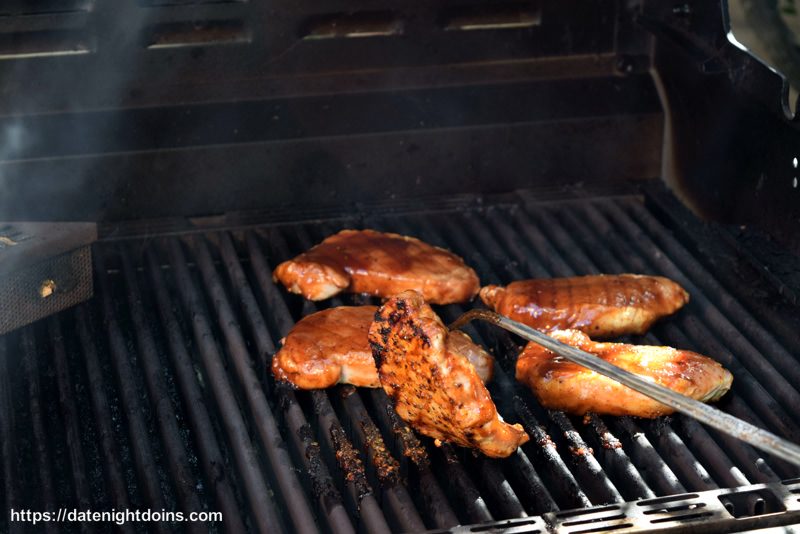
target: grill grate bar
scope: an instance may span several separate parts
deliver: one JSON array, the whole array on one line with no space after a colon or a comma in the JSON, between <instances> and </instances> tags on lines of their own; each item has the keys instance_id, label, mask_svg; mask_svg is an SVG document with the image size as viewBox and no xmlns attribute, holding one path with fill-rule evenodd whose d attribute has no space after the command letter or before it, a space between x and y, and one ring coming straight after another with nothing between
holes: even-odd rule
<instances>
[{"instance_id":1,"label":"grill grate bar","mask_svg":"<svg viewBox=\"0 0 800 534\"><path fill-rule=\"evenodd\" d=\"M89 313L87 312L88 304L78 305L75 311L76 328L80 342L82 355L85 364L94 419L97 425L100 438L100 446L103 455L105 475L111 494L114 506L119 510L132 509L127 490L125 479L121 470L121 457L114 436L112 417L107 396L103 386L105 382L101 370L95 342L96 337L90 327ZM132 523L125 523L119 526L120 532L132 533L134 529Z\"/></svg>"},{"instance_id":2,"label":"grill grate bar","mask_svg":"<svg viewBox=\"0 0 800 534\"><path fill-rule=\"evenodd\" d=\"M261 246L253 232L248 232L246 239L249 259L263 297L274 321L276 330L282 333L288 332L294 323L286 304L271 278L271 270L268 265ZM348 484L348 492L351 497L351 507L358 510L358 514L371 532L388 531L389 528L377 502L372 495L359 496L351 480ZM335 447L329 430L336 425L340 425L335 415L325 392L311 392L316 417L324 421L316 427L322 438L322 442L326 447L329 463L334 466ZM291 401L286 403L297 413L297 417L305 421L305 417L298 408L298 403L293 392L286 387L286 397ZM274 239L282 239L276 232L272 232L271 245ZM333 471L338 472L339 468L335 467Z\"/></svg>"},{"instance_id":3,"label":"grill grate bar","mask_svg":"<svg viewBox=\"0 0 800 534\"><path fill-rule=\"evenodd\" d=\"M59 317L55 316L48 319L48 329L50 338L53 343L53 352L56 378L58 386L60 411L66 430L66 443L77 505L82 509L91 509L90 489L86 478L87 471L80 440L80 431L78 423L79 413L75 400L75 396L67 362L67 356ZM80 525L83 531L94 531L89 523Z\"/></svg>"},{"instance_id":4,"label":"grill grate bar","mask_svg":"<svg viewBox=\"0 0 800 534\"><path fill-rule=\"evenodd\" d=\"M626 483L620 490L628 500L646 496L655 496L623 450L616 444L620 443L600 418L592 416L588 422L592 422L593 432L588 436L596 446L596 450L607 457L608 473L621 472ZM502 243L507 250L505 255L506 261L501 265L495 264L496 273L504 269L512 279L520 279L538 275L520 269L518 265L526 263L524 258L533 258L535 255L523 253L519 240L511 238L514 234L505 222L496 218L488 224L488 216L480 220L481 224L473 217L462 217L464 224L471 229L471 234L477 236L485 248L491 243ZM568 419L560 412L550 412L549 416L559 427L569 441L568 445L578 459L581 459L582 451L590 450L579 434L574 429ZM540 276L550 276L546 269L538 265L532 270ZM600 466L592 466L592 460L595 456L594 452L584 459L589 463L589 470ZM617 496L612 492L606 496L605 502L617 501ZM513 258L517 263L508 263L507 258ZM601 492L605 489L600 487Z\"/></svg>"},{"instance_id":5,"label":"grill grate bar","mask_svg":"<svg viewBox=\"0 0 800 534\"><path fill-rule=\"evenodd\" d=\"M411 235L419 235L429 242L448 246L449 244L436 229L436 225L426 221L417 221L423 224L414 225L399 219L393 219L380 224L393 224L392 230ZM565 481L566 489L565 494L578 502L590 502L564 463L558 455L544 455L550 459L554 456L557 460L549 464L557 471L552 478L558 481ZM508 391L513 390L513 384L504 373L502 369L496 367L494 380L489 386L490 390L496 388ZM459 316L466 310L462 307L456 306L450 306L445 309L442 316L446 320L452 320ZM523 451L519 450L515 456L521 458L523 464L532 465ZM473 329L471 335L474 341L481 344L482 340ZM510 408L504 411L502 406L498 406L500 412L505 413L506 417L510 417ZM484 259L476 255L468 261L480 262ZM508 497L515 501L519 502L519 498L515 493ZM497 399L506 395L495 395ZM487 488L493 488L494 486L487 484ZM556 506L548 503L547 507ZM549 494L545 494L545 498L549 498ZM478 271L485 271L479 267ZM527 486L523 491L528 491ZM489 489L489 493L495 490ZM548 442L552 444L548 437Z\"/></svg>"},{"instance_id":6,"label":"grill grate bar","mask_svg":"<svg viewBox=\"0 0 800 534\"><path fill-rule=\"evenodd\" d=\"M364 427L375 428L374 423L363 408L359 393L352 393L345 402L341 403L341 412L357 447L365 452L366 470L373 486L381 488L382 502L392 521L402 531L418 531L426 529L424 523L417 512L405 487L401 485L382 469L397 463L385 449L377 450L374 441L367 439ZM328 396L318 392L313 393L315 407L324 404L327 411L330 403ZM311 246L310 237L298 228L296 236L300 241L301 246L307 248ZM303 302L303 316L315 312L318 308L310 302ZM330 306L336 306L344 304L338 299L331 299ZM287 316L287 324L291 319ZM285 249L279 252L287 253Z\"/></svg>"},{"instance_id":7,"label":"grill grate bar","mask_svg":"<svg viewBox=\"0 0 800 534\"><path fill-rule=\"evenodd\" d=\"M604 249L605 254L598 254L596 260L598 265L607 272L622 272L626 269L616 260L615 256L609 253ZM571 213L565 213L562 219L572 235L579 235L579 232L587 230ZM727 479L726 481L735 484L729 477L729 468L733 466L728 462L726 466L717 470L718 476ZM718 456L712 454L708 454L704 457L711 459L710 463L717 463L726 455ZM586 251L591 250L591 243L584 238L578 237ZM629 261L635 261L631 256L627 255L618 257L624 257ZM594 262L586 257L585 260L590 265L595 266ZM642 272L650 272L642 266L638 270ZM695 454L703 451L695 449ZM703 444L704 448L711 444ZM692 428L700 428L698 425Z\"/></svg>"},{"instance_id":8,"label":"grill grate bar","mask_svg":"<svg viewBox=\"0 0 800 534\"><path fill-rule=\"evenodd\" d=\"M692 317L687 318L683 313L676 322L685 325L683 329L695 340L696 344L703 347L702 351L712 354L721 361L741 371L736 376L743 374L747 379L747 385L752 384L760 390L757 399L766 399L767 403L763 410L767 416L763 420L773 422L782 433L794 437L798 436L798 427L785 411L776 401L771 391L768 394L764 384L772 386L771 377L779 380L775 390L782 394L786 392L777 386L787 385L783 377L776 376L774 369L765 375L760 373L762 366L755 363L764 360L748 343L742 344L730 339L730 331L718 330L713 334L703 321L703 323ZM662 253L656 252L661 259L655 266L684 285L691 293L695 302L689 306L701 307L701 313L710 315L715 321L708 320L708 324L713 324L717 319L722 322L727 322L708 300L702 292L681 274ZM679 332L675 324L665 323L660 331ZM596 225L602 224L608 227L608 222L595 217L592 222ZM650 265L637 256L643 269L649 269ZM637 254L627 249L623 248L621 253ZM737 358L732 355L741 353L746 358ZM791 399L797 394L792 387ZM752 375L747 371L760 372L756 375ZM610 226L608 231L615 231ZM759 411L759 415L765 416ZM765 394L761 395L762 390Z\"/></svg>"},{"instance_id":9,"label":"grill grate bar","mask_svg":"<svg viewBox=\"0 0 800 534\"><path fill-rule=\"evenodd\" d=\"M375 408L377 420L385 435L395 436L395 440L388 440L390 446L394 444L393 451L399 459L401 466L401 473L406 473L410 479L415 473L417 480L411 482L411 487L416 482L421 498L421 507L425 514L437 528L443 528L452 527L458 524L458 519L441 487L430 469L430 456L424 446L413 431L401 420L394 410L385 392L381 389L376 389L369 392L371 402Z\"/></svg>"},{"instance_id":10,"label":"grill grate bar","mask_svg":"<svg viewBox=\"0 0 800 534\"><path fill-rule=\"evenodd\" d=\"M381 434L369 416L359 394L352 388L338 388L344 413L356 446L365 453L365 459L368 465L367 473L372 476L372 486L382 488L383 507L394 515L393 522L402 532L417 532L425 530L425 525L405 487L401 483L398 463L385 447Z\"/></svg>"},{"instance_id":11,"label":"grill grate bar","mask_svg":"<svg viewBox=\"0 0 800 534\"><path fill-rule=\"evenodd\" d=\"M556 412L551 412L549 418L553 424L551 432L560 442L563 435L567 450L573 451L569 457L572 470L576 479L589 494L595 503L618 502L623 501L622 496L600 467L593 455L589 453L580 435L567 418L558 416ZM472 243L461 228L469 222L462 219L462 224L456 225L449 216L430 216L430 228L447 228L447 235L453 237L449 243L456 252L463 255L478 249L489 251L493 250L492 245L497 243L478 227L472 227L472 236L477 241ZM489 274L489 279L498 279L498 272L482 257L480 262L474 263L482 275ZM508 372L513 373L513 366ZM487 253L487 257L493 256Z\"/></svg>"},{"instance_id":12,"label":"grill grate bar","mask_svg":"<svg viewBox=\"0 0 800 534\"><path fill-rule=\"evenodd\" d=\"M0 337L0 450L3 456L2 469L4 483L3 487L5 496L6 510L20 510L20 497L17 491L18 486L13 482L19 480L15 462L16 448L16 438L14 428L14 417L13 394L10 381L12 376L10 369L10 359L7 348L7 342L8 336ZM22 532L22 523L12 523L7 515L3 513L3 517L7 522L7 531L11 534Z\"/></svg>"},{"instance_id":13,"label":"grill grate bar","mask_svg":"<svg viewBox=\"0 0 800 534\"><path fill-rule=\"evenodd\" d=\"M634 464L641 466L640 472L642 476L653 488L657 495L667 495L686 492L687 490L660 455L642 428L629 417L621 417L614 426L623 431L619 433L628 445L624 445L624 449L627 450Z\"/></svg>"},{"instance_id":14,"label":"grill grate bar","mask_svg":"<svg viewBox=\"0 0 800 534\"><path fill-rule=\"evenodd\" d=\"M692 261L690 254L671 234L663 231L655 221L653 215L647 212L640 204L628 202L620 202L621 209L619 215L629 229L635 224L637 233L649 236L644 242L656 253L664 254L698 286L703 289L708 299L717 306L719 311L730 324L758 349L761 357L767 359L794 389L800 382L800 369L790 350L785 347L759 323L757 319L749 312L705 269L696 261Z\"/></svg>"},{"instance_id":15,"label":"grill grate bar","mask_svg":"<svg viewBox=\"0 0 800 534\"><path fill-rule=\"evenodd\" d=\"M338 404L342 407L340 411L349 427L357 447L365 453L367 472L370 476L373 487L381 487L386 511L390 512L395 524L403 531L413 532L426 529L424 523L416 510L406 489L391 472L397 463L388 451L382 448L383 442L378 431L377 436L381 439L380 445L367 436L366 428L377 429L373 421L366 412L359 392L348 390L349 394L344 397L344 401ZM313 244L310 237L300 226L297 230L297 236L300 246L305 249L310 248ZM306 301L304 305L304 315L317 311L316 306ZM340 306L345 304L338 298L334 298L330 300L330 306Z\"/></svg>"},{"instance_id":16,"label":"grill grate bar","mask_svg":"<svg viewBox=\"0 0 800 534\"><path fill-rule=\"evenodd\" d=\"M204 237L198 236L190 241L200 271L212 302L241 386L251 411L255 426L262 444L269 458L273 473L280 489L283 503L289 514L296 532L314 532L318 531L308 500L296 475L290 468L291 462L264 393L252 366L253 364L237 320L207 247Z\"/></svg>"},{"instance_id":17,"label":"grill grate bar","mask_svg":"<svg viewBox=\"0 0 800 534\"><path fill-rule=\"evenodd\" d=\"M32 329L28 328L22 331L22 346L26 378L28 382L29 405L35 446L39 485L42 496L42 502L46 510L55 510L55 497L52 472L50 465L50 456L48 442L44 428L42 408L40 399L41 395L41 388L39 376L39 357ZM55 532L56 524L48 523L44 526L48 532Z\"/></svg>"},{"instance_id":18,"label":"grill grate bar","mask_svg":"<svg viewBox=\"0 0 800 534\"><path fill-rule=\"evenodd\" d=\"M564 230L542 210L534 214L526 211L530 217L532 222L523 219L516 221L522 223L526 237L539 236L529 242L534 249L536 257L545 258L555 257L564 258L559 268L566 269L557 273L569 276L578 274L582 270L582 274L591 274L599 272L593 261L575 244ZM676 453L680 455L681 459L677 464L689 477L686 482L691 481L700 488L709 489L716 487L704 471L699 473L695 470L686 466L700 465L692 454L685 448L681 440L674 435L674 430L666 424L661 430L663 439L659 441L667 446L667 458L673 458ZM661 474L661 479L668 481L673 480L677 478L673 469ZM548 234L536 232L531 226L534 221L537 228L548 229ZM669 466L670 462L664 460L665 456L660 454L661 462ZM605 252L604 247L595 247L601 252ZM556 273L546 273L550 276ZM625 421L630 418L620 418Z\"/></svg>"},{"instance_id":19,"label":"grill grate bar","mask_svg":"<svg viewBox=\"0 0 800 534\"><path fill-rule=\"evenodd\" d=\"M731 353L741 354L742 358L735 359L739 364L748 369L759 381L769 385L770 393L768 397L771 410L787 423L787 432L790 428L793 441L800 441L800 429L796 422L796 414L786 412L775 400L775 393L792 406L800 405L800 393L776 370L769 364L759 352L725 317L700 289L661 251L652 242L644 233L636 229L633 223L619 210L601 210L591 203L586 203L586 213L593 224L599 224L610 232L616 231L628 237L627 243L643 258L658 257L658 267L669 276L673 277L689 291L704 320L702 327L707 338L715 338L730 348ZM712 278L708 273L702 273L698 277Z\"/></svg>"},{"instance_id":20,"label":"grill grate bar","mask_svg":"<svg viewBox=\"0 0 800 534\"><path fill-rule=\"evenodd\" d=\"M458 505L463 506L469 520L475 522L491 522L495 520L486 501L469 475L465 467L449 444L443 444L437 451L442 458L445 466L444 475L440 473L440 477L446 475L450 493Z\"/></svg>"},{"instance_id":21,"label":"grill grate bar","mask_svg":"<svg viewBox=\"0 0 800 534\"><path fill-rule=\"evenodd\" d=\"M245 422L241 413L222 361L222 355L211 330L211 322L207 315L207 311L200 298L179 245L176 241L171 241L169 249L170 263L172 267L186 314L190 317L195 343L205 371L204 377L205 383L210 385L220 413L225 415L220 418L226 435L230 442L238 472L244 486L251 513L255 522L256 529L260 532L274 532L283 530L281 522L272 500L258 460L254 446L250 439ZM163 292L165 288L156 288Z\"/></svg>"},{"instance_id":22,"label":"grill grate bar","mask_svg":"<svg viewBox=\"0 0 800 534\"><path fill-rule=\"evenodd\" d=\"M514 397L515 411L520 418L522 424L531 437L531 441L538 445L537 449L530 446L536 454L532 455L540 463L547 462L550 485L556 489L560 490L560 500L567 503L568 507L587 507L592 505L591 501L585 494L557 451L556 446L549 435L533 414L527 402L519 397Z\"/></svg>"},{"instance_id":23,"label":"grill grate bar","mask_svg":"<svg viewBox=\"0 0 800 534\"><path fill-rule=\"evenodd\" d=\"M322 423L317 426L322 436L322 440L326 444L329 457L335 457L339 449L332 433L337 432L340 437L339 441L350 450L351 443L345 432L338 433L339 429L343 428L334 410L329 398L329 391L313 391L308 394L312 400L315 413ZM348 492L351 497L351 506L372 529L388 529L387 519L381 511L377 498L372 493L366 494L354 486L353 481L348 486ZM276 294L273 298L276 304L274 310L279 317L280 331L286 333L294 323L286 305ZM260 257L258 261L259 271L259 279L262 284L262 291L271 292L276 290L271 282L263 286L271 272L265 260L258 250ZM306 313L311 313L317 309L310 303L305 303ZM350 477L361 478L360 469L358 474L352 472ZM285 242L281 239L277 246L283 246Z\"/></svg>"},{"instance_id":24,"label":"grill grate bar","mask_svg":"<svg viewBox=\"0 0 800 534\"><path fill-rule=\"evenodd\" d=\"M232 282L242 309L243 314L255 339L260 362L268 362L268 356L276 350L269 333L268 328L254 296L230 238L226 232L218 234L220 252L229 278ZM341 496L333 488L333 483L326 466L320 459L313 473L316 478L317 492L320 506L327 518L329 528L335 532L353 532L353 527L346 515L341 502ZM304 430L310 428L301 409L299 409L294 393L289 388L281 387L280 395L285 408L286 420L290 425L295 441L295 447L307 470L311 473L310 466L317 449L308 447L313 443L303 438ZM331 488L326 491L321 491L326 488Z\"/></svg>"},{"instance_id":25,"label":"grill grate bar","mask_svg":"<svg viewBox=\"0 0 800 534\"><path fill-rule=\"evenodd\" d=\"M575 468L576 477L583 488L591 488L591 492L595 497L595 502L606 503L624 501L622 495L608 477L581 435L575 428L570 420L562 412L554 411L547 411L547 417L554 424L552 428L558 431L555 435L563 438L563 442L571 453L570 458ZM482 249L486 250L490 248L492 243L498 243L497 237L491 234L485 225L477 224L475 216L460 217L461 224L457 225L452 221L447 221L452 233L461 227L470 229L470 233ZM501 266L499 261L495 261L492 268L495 274L500 273L500 269L504 269L513 278L521 278L525 276L515 264L504 262ZM636 474L629 482L643 490L645 495L653 494L632 466L629 471ZM510 366L508 373L513 375L516 357L509 354L507 359ZM467 243L467 238L462 235L461 239L462 243ZM499 260L500 256L486 255L490 258L494 257ZM602 440L602 436L598 435L596 441Z\"/></svg>"},{"instance_id":26,"label":"grill grate bar","mask_svg":"<svg viewBox=\"0 0 800 534\"><path fill-rule=\"evenodd\" d=\"M601 418L592 415L592 423L598 425L596 429L602 449L610 450L626 480L633 482L637 495L647 495L653 493L648 484L657 488L661 494L684 492L684 488L638 426L628 417L614 418L612 426L620 428L622 435L630 436L629 442L633 447L618 448L613 447L609 449L604 445L610 441L603 428L605 424ZM491 229L496 229L495 235L498 242L511 252L511 256L524 270L510 273L512 278L520 278L524 275L541 278L556 276L575 276L575 271L553 248L539 232L533 231L528 221L521 217L522 210L514 209L510 214L509 221L503 218L498 210L488 209L486 213L487 226ZM641 473L635 469L637 465L641 466ZM546 266L541 265L535 258L541 260ZM629 459L626 449L631 455Z\"/></svg>"},{"instance_id":27,"label":"grill grate bar","mask_svg":"<svg viewBox=\"0 0 800 534\"><path fill-rule=\"evenodd\" d=\"M486 500L495 504L504 515L501 517L522 517L518 514L524 514L519 498L514 491L512 486L498 466L501 465L495 460L479 460L476 469L482 476L482 481L487 494ZM435 224L423 224L419 227L398 219L392 219L391 223L395 225L391 230L410 235L422 235L425 240L430 239L430 243L447 243L439 233ZM495 369L494 378L488 389L502 389L509 390L513 389L512 383L505 375L501 369ZM446 306L441 314L442 319L446 322L453 320L467 310L463 306ZM479 336L472 335L473 340L477 343L483 343ZM499 412L504 413L502 407L498 406ZM382 224L386 224L390 221L383 221ZM504 394L496 397L506 397ZM506 416L510 413L506 411Z\"/></svg>"},{"instance_id":28,"label":"grill grate bar","mask_svg":"<svg viewBox=\"0 0 800 534\"><path fill-rule=\"evenodd\" d=\"M120 254L124 281L127 288L127 302L135 332L138 348L137 355L140 360L145 382L158 427L163 443L168 466L181 509L187 513L201 511L202 507L196 491L197 483L196 478L190 466L185 452L177 422L178 416L169 397L166 384L152 331L147 324L138 282L128 256L124 251ZM208 532L207 523L192 522L187 525L188 530L194 532Z\"/></svg>"},{"instance_id":29,"label":"grill grate bar","mask_svg":"<svg viewBox=\"0 0 800 534\"><path fill-rule=\"evenodd\" d=\"M210 486L218 508L223 514L227 531L232 533L245 531L245 527L227 474L226 463L220 451L220 445L215 436L213 426L208 413L204 408L204 397L198 385L193 366L185 345L182 333L167 293L161 270L153 254L147 253L144 258L150 281L154 290L157 310L164 330L169 348L167 352L185 406L192 432L196 440L206 484ZM139 294L138 289L133 298L138 298ZM131 266L125 265L126 271Z\"/></svg>"},{"instance_id":30,"label":"grill grate bar","mask_svg":"<svg viewBox=\"0 0 800 534\"><path fill-rule=\"evenodd\" d=\"M693 449L703 454L706 459L705 465L714 468L717 480L727 485L734 485L747 483L745 478L735 476L736 470L725 452L708 439L709 435L705 429L695 421L683 417L681 421L684 427L684 434L688 440L696 445ZM596 256L601 266L609 272L621 272L626 270L616 258L623 257L630 261L638 263L633 253L612 244L611 248L617 252L616 256L605 250ZM722 435L712 430L717 440L724 442L726 451L735 450L738 456L747 456L752 457L757 454L752 448L731 437ZM562 219L573 235L581 236L581 232L587 231L586 226L572 213L564 213ZM689 346L676 331L674 326L667 324L658 328L670 331L669 341L678 346ZM640 262L636 268L642 272L651 272L648 265ZM663 344L651 335L645 338L646 343ZM721 349L705 351L715 355L722 353ZM590 243L583 237L582 242L584 247L591 247ZM596 228L599 221L593 221ZM748 466L755 465L748 462Z\"/></svg>"},{"instance_id":31,"label":"grill grate bar","mask_svg":"<svg viewBox=\"0 0 800 534\"><path fill-rule=\"evenodd\" d=\"M111 360L124 409L125 418L127 423L137 475L142 484L142 489L148 505L153 509L160 510L165 508L165 503L159 483L157 465L154 454L153 445L149 438L150 434L142 415L150 411L145 409L134 378L134 369L130 361L121 326L119 325L109 286L106 277L100 275L101 302L110 348ZM161 532L167 532L165 524L159 522L154 525L155 529ZM99 272L104 272L102 260L98 259Z\"/></svg>"},{"instance_id":32,"label":"grill grate bar","mask_svg":"<svg viewBox=\"0 0 800 534\"><path fill-rule=\"evenodd\" d=\"M326 391L300 392L274 382L268 364L279 340L302 316L328 306L378 303L377 299L353 295L312 304L272 283L271 268L344 227L369 227L411 235L455 251L477 270L483 283L506 283L516 278L636 271L664 274L684 284L694 297L687 309L635 341L684 347L716 356L735 373L734 390L719 403L722 409L788 437L800 431L800 417L787 411L797 390L791 344L771 332L713 278L713 265L705 267L635 197L502 204L467 210L389 213L205 232L118 244L98 244L98 299L63 315L0 338L0 470L4 479L0 497L9 507L157 507L153 494L168 508L223 511L223 524L196 524L213 531L330 531L335 533L412 531L502 520L508 529L596 530L609 527L712 528L710 520L732 521L714 495L753 482L780 489L780 479L797 475L797 469L683 416L646 420L591 415L581 418L543 409L526 387L513 380L518 339L481 324L468 328L471 337L494 351L498 365L489 388L503 418L523 424L532 440L505 461L485 458L453 446L434 447L430 438L418 437L400 421L383 391L340 386ZM769 507L767 490L750 489L747 498L733 499L739 519ZM703 511L655 503L658 497L712 489L702 501ZM437 307L445 323L474 305ZM655 514L644 516L632 500L653 499ZM777 499L794 512L798 500L788 493ZM19 528L0 513L0 532ZM353 463L337 461L336 453L348 453ZM135 525L125 524L119 529L133 533ZM77 417L91 411L91 421Z\"/></svg>"}]
</instances>

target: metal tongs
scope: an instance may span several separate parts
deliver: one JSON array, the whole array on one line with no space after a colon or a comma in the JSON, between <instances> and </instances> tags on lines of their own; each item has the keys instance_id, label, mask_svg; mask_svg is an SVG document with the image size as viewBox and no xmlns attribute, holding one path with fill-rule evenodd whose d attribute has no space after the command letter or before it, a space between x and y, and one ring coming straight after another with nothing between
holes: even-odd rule
<instances>
[{"instance_id":1,"label":"metal tongs","mask_svg":"<svg viewBox=\"0 0 800 534\"><path fill-rule=\"evenodd\" d=\"M701 422L717 429L795 465L800 466L800 446L784 439L772 433L704 403L678 393L656 383L652 382L608 362L594 355L561 342L537 330L488 310L474 309L463 314L450 325L449 329L457 329L476 319L487 321L540 345L569 360L612 379Z\"/></svg>"}]
</instances>

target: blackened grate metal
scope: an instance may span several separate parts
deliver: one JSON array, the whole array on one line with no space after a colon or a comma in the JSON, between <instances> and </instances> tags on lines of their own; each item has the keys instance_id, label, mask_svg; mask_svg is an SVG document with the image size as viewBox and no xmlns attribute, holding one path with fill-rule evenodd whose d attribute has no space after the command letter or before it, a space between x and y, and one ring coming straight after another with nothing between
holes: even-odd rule
<instances>
[{"instance_id":1,"label":"blackened grate metal","mask_svg":"<svg viewBox=\"0 0 800 534\"><path fill-rule=\"evenodd\" d=\"M343 387L304 393L273 382L267 366L281 339L300 317L326 306L369 303L366 297L352 295L312 304L272 284L272 268L343 227L367 227L413 235L461 254L478 272L483 283L507 283L516 278L631 272L667 275L684 285L693 297L688 307L637 341L674 345L712 355L734 372L733 391L718 404L723 409L800 443L800 374L791 345L740 302L637 196L541 201L521 195L505 203L461 209L384 212L298 223L278 223L102 242L95 249L98 296L87 303L0 338L0 432L3 511L0 515L0 532L38 531L41 526L9 521L9 509L55 510L61 507L98 510L138 509L223 512L223 523L127 523L118 528L125 532L173 531L212 532L380 532L454 528L460 524L493 524L525 533L556 528L565 532L693 527L710 531L800 522L798 469L679 415L655 420L590 416L581 419L541 408L528 391L513 381L513 365L519 342L505 333L478 325L469 333L492 350L499 363L490 389L505 420L523 423L532 441L507 460L493 460L416 436L397 418L382 391ZM48 531L106 531L107 524L46 524ZM438 308L445 322L454 319L468 307L452 305Z\"/></svg>"}]
</instances>

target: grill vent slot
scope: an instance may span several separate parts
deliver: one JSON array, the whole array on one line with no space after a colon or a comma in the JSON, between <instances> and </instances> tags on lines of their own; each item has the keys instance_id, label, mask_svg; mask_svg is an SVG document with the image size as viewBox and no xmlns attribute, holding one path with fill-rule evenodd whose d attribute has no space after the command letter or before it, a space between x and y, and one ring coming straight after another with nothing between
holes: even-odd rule
<instances>
[{"instance_id":1,"label":"grill vent slot","mask_svg":"<svg viewBox=\"0 0 800 534\"><path fill-rule=\"evenodd\" d=\"M66 13L91 10L95 0L48 0L33 2L25 0L5 0L0 5L0 16L15 15L34 15L49 14Z\"/></svg>"},{"instance_id":2,"label":"grill vent slot","mask_svg":"<svg viewBox=\"0 0 800 534\"><path fill-rule=\"evenodd\" d=\"M502 524L493 524L473 527L468 530L471 532L495 532L499 530L507 531L524 532L527 534L537 534L541 532L540 523L541 519L536 518L518 521L508 521ZM535 529L532 527L538 527Z\"/></svg>"},{"instance_id":3,"label":"grill vent slot","mask_svg":"<svg viewBox=\"0 0 800 534\"><path fill-rule=\"evenodd\" d=\"M651 520L651 524L658 524L670 522L689 521L703 518L713 516L715 513L708 511L706 512L702 512L683 515L678 516L674 516L656 519Z\"/></svg>"},{"instance_id":4,"label":"grill vent slot","mask_svg":"<svg viewBox=\"0 0 800 534\"><path fill-rule=\"evenodd\" d=\"M219 4L242 3L248 0L137 0L139 4L144 7L178 6L205 4Z\"/></svg>"},{"instance_id":5,"label":"grill vent slot","mask_svg":"<svg viewBox=\"0 0 800 534\"><path fill-rule=\"evenodd\" d=\"M705 508L706 504L701 502L702 503L683 503L679 505L671 507L663 507L665 508L647 510L643 512L646 515L656 514L673 513L681 511L689 510L693 510L701 508Z\"/></svg>"},{"instance_id":6,"label":"grill vent slot","mask_svg":"<svg viewBox=\"0 0 800 534\"><path fill-rule=\"evenodd\" d=\"M541 24L541 10L539 4L523 3L511 3L498 5L482 5L454 7L444 12L442 19L444 29L450 31L495 30L530 28Z\"/></svg>"},{"instance_id":7,"label":"grill vent slot","mask_svg":"<svg viewBox=\"0 0 800 534\"><path fill-rule=\"evenodd\" d=\"M654 499L650 499L638 502L637 506L645 507L649 507L661 504L698 498L700 496L697 494L679 494L672 496ZM644 512L645 514L654 512Z\"/></svg>"},{"instance_id":8,"label":"grill vent slot","mask_svg":"<svg viewBox=\"0 0 800 534\"><path fill-rule=\"evenodd\" d=\"M353 13L340 13L316 16L309 19L300 35L306 40L375 37L401 35L404 29L403 21L394 13L390 11L365 11Z\"/></svg>"},{"instance_id":9,"label":"grill vent slot","mask_svg":"<svg viewBox=\"0 0 800 534\"><path fill-rule=\"evenodd\" d=\"M11 34L0 34L0 59L17 59L87 54L93 51L93 45L91 41L83 31L71 30L56 30L52 31L40 31Z\"/></svg>"},{"instance_id":10,"label":"grill vent slot","mask_svg":"<svg viewBox=\"0 0 800 534\"><path fill-rule=\"evenodd\" d=\"M210 46L250 42L250 35L242 20L212 20L210 21L165 23L154 26L147 43L147 47L151 49Z\"/></svg>"},{"instance_id":11,"label":"grill vent slot","mask_svg":"<svg viewBox=\"0 0 800 534\"><path fill-rule=\"evenodd\" d=\"M779 498L768 490L757 490L753 491L737 493L732 493L718 497L730 514L737 518L757 516L786 511L786 508Z\"/></svg>"}]
</instances>

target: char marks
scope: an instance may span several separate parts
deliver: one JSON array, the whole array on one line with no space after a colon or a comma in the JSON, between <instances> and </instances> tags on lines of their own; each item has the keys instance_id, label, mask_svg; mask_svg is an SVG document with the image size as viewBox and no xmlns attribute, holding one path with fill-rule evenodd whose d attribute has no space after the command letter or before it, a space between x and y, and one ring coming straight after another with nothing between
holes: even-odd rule
<instances>
[{"instance_id":1,"label":"char marks","mask_svg":"<svg viewBox=\"0 0 800 534\"><path fill-rule=\"evenodd\" d=\"M475 368L466 356L453 349L454 343L448 343L449 332L418 292L408 291L388 300L380 309L376 321L370 329L370 341L379 348L375 353L381 383L386 393L393 401L398 415L416 430L441 442L449 442L478 449L488 456L506 457L529 438L520 426L506 424L500 420L495 407Z\"/></svg>"},{"instance_id":2,"label":"char marks","mask_svg":"<svg viewBox=\"0 0 800 534\"><path fill-rule=\"evenodd\" d=\"M514 282L505 287L487 286L480 291L481 298L486 305L503 315L544 332L562 329L572 329L579 330L595 338L606 338L631 334L643 334L660 318L674 313L689 301L688 293L676 283L664 277L627 274L617 275L599 275L564 278L523 280Z\"/></svg>"}]
</instances>

